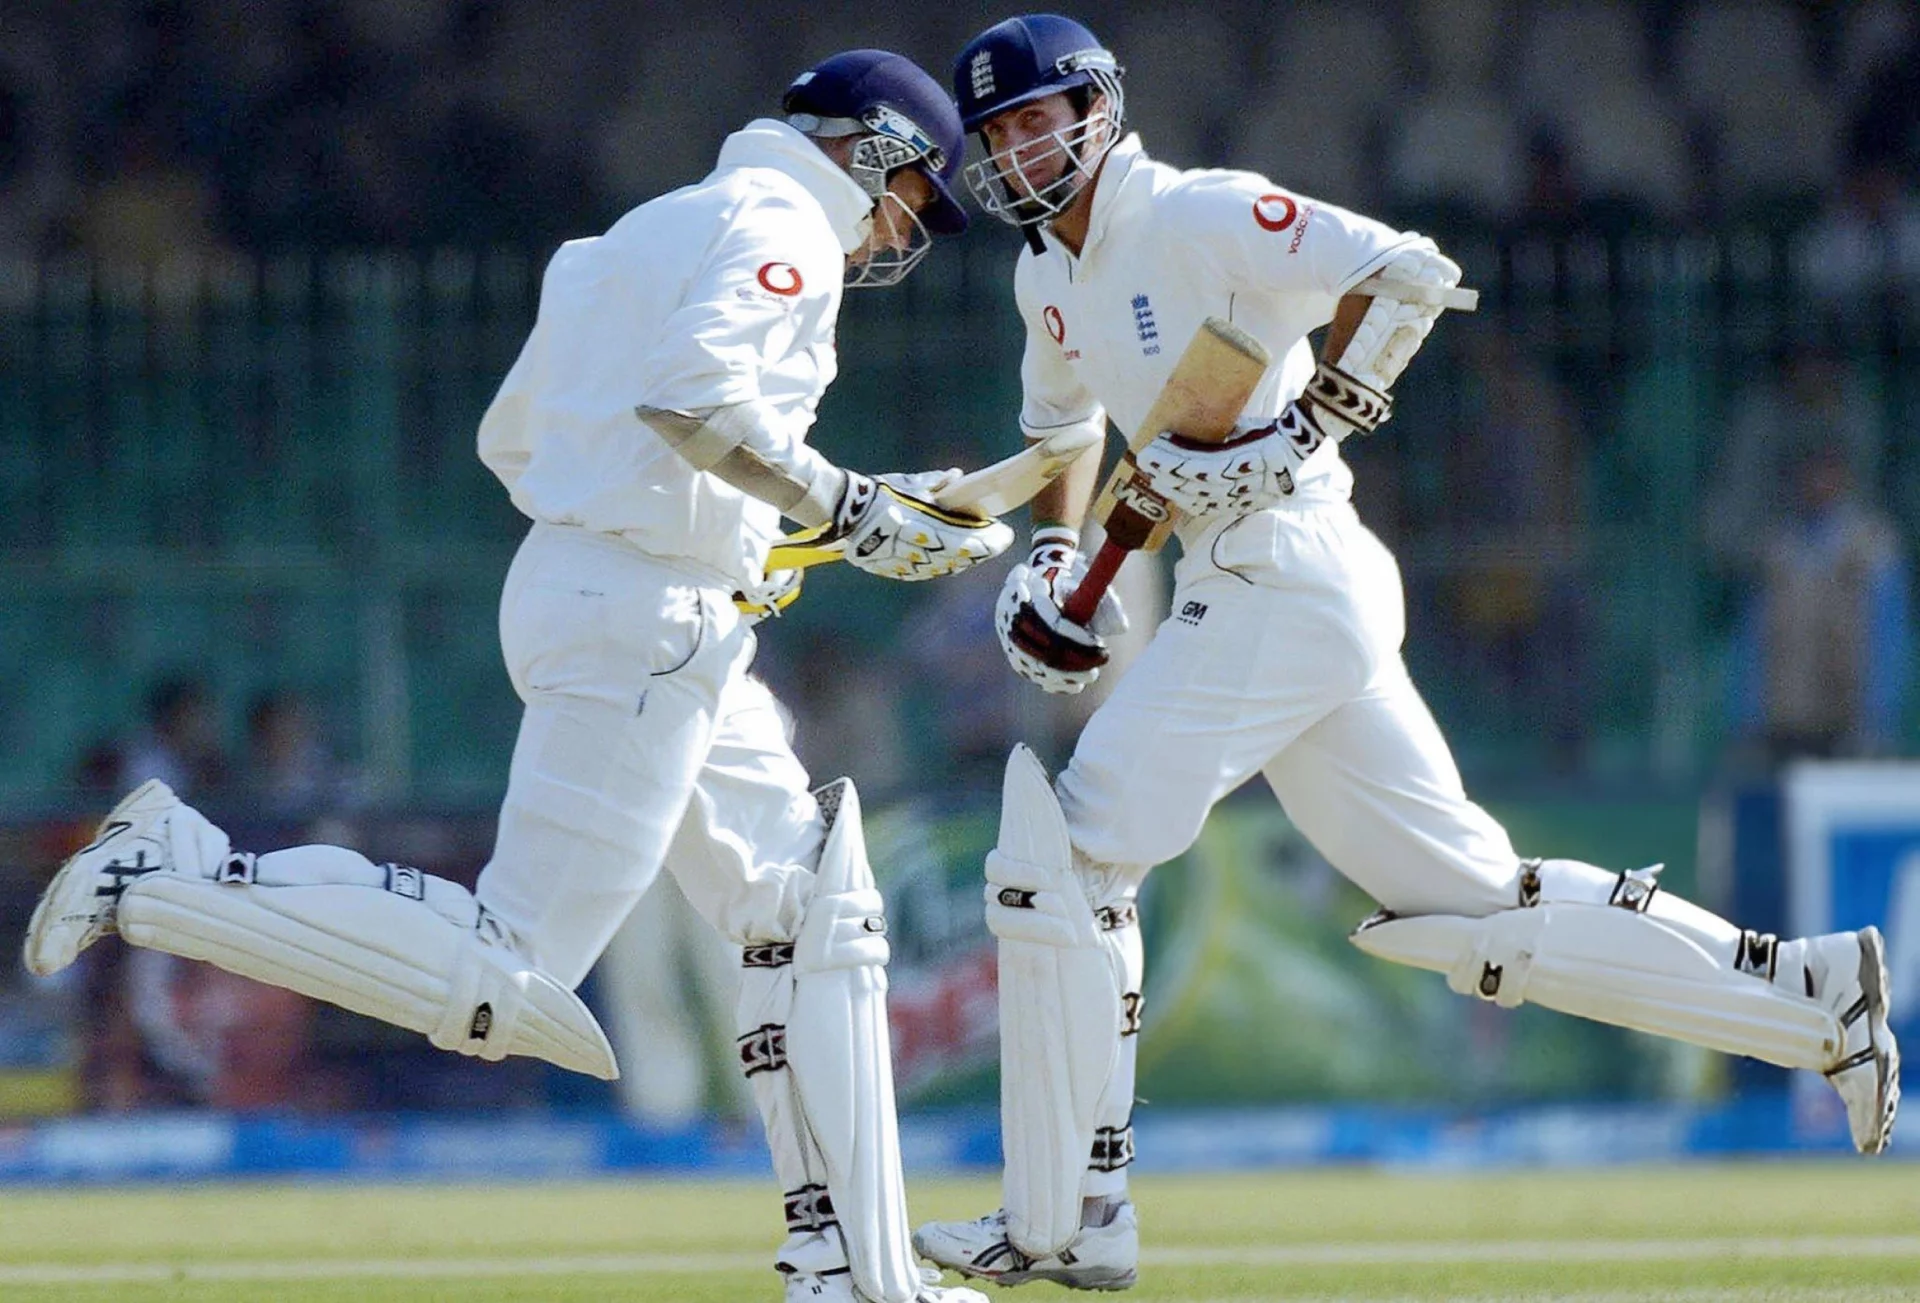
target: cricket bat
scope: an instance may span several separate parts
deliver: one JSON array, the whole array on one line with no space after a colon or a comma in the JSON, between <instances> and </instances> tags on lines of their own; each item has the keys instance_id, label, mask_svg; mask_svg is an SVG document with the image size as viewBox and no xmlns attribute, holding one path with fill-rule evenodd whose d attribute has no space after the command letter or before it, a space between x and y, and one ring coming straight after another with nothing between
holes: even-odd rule
<instances>
[{"instance_id":1,"label":"cricket bat","mask_svg":"<svg viewBox=\"0 0 1920 1303\"><path fill-rule=\"evenodd\" d=\"M1106 537L1083 578L1061 610L1068 620L1087 626L1127 554L1137 550L1155 551L1164 544L1175 523L1176 510L1154 493L1134 461L1134 454L1161 433L1171 431L1193 441L1212 443L1227 439L1272 360L1266 348L1253 336L1223 319L1208 317L1196 331L1148 412L1133 432L1129 448L1112 471L1091 513L1105 527Z\"/></svg>"},{"instance_id":2,"label":"cricket bat","mask_svg":"<svg viewBox=\"0 0 1920 1303\"><path fill-rule=\"evenodd\" d=\"M994 518L1028 502L1088 449L1101 441L1101 434L1083 425L1057 431L1029 444L1023 451L964 475L933 496L935 504L950 511ZM809 537L819 530L796 534L770 548L767 571L802 568L843 559L844 549L842 541L814 544Z\"/></svg>"}]
</instances>

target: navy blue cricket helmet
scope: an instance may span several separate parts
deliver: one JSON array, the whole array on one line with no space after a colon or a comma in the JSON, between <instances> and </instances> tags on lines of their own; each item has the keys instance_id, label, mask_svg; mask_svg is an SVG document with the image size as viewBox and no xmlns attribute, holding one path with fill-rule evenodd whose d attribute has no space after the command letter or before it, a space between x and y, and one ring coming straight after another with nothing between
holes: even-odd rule
<instances>
[{"instance_id":1,"label":"navy blue cricket helmet","mask_svg":"<svg viewBox=\"0 0 1920 1303\"><path fill-rule=\"evenodd\" d=\"M1051 146L1036 152L1031 142L1006 147L969 166L963 175L984 211L1026 230L1037 251L1035 228L1063 213L1092 181L1106 155L1120 139L1124 117L1123 69L1086 26L1058 15L1040 14L1009 18L974 37L958 56L953 71L954 92L965 131L979 131L997 115L1044 97L1087 88L1105 102L1097 108L1091 94L1077 108L1081 115L1072 127L1053 132Z\"/></svg>"},{"instance_id":2,"label":"navy blue cricket helmet","mask_svg":"<svg viewBox=\"0 0 1920 1303\"><path fill-rule=\"evenodd\" d=\"M1089 85L1108 96L1110 116L1117 128L1122 119L1121 69L1115 59L1085 25L1053 13L1012 17L980 33L960 52L953 69L954 94L965 131L975 131L990 118L1007 109L1050 95Z\"/></svg>"},{"instance_id":3,"label":"navy blue cricket helmet","mask_svg":"<svg viewBox=\"0 0 1920 1303\"><path fill-rule=\"evenodd\" d=\"M967 228L967 215L952 192L963 162L965 137L956 108L935 79L907 57L877 49L857 49L836 54L799 75L786 90L781 106L795 126L812 134L841 135L860 130L865 137L856 154L854 177L878 201L887 176L902 166L919 165L936 193L934 199L920 215L929 231L955 235Z\"/></svg>"}]
</instances>

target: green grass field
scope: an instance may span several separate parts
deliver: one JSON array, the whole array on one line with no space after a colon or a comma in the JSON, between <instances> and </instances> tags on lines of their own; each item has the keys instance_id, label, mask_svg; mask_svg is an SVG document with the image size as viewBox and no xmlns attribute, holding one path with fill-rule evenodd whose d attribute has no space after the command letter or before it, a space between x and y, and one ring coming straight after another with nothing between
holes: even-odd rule
<instances>
[{"instance_id":1,"label":"green grass field","mask_svg":"<svg viewBox=\"0 0 1920 1303\"><path fill-rule=\"evenodd\" d=\"M1147 1249L1134 1299L1188 1303L1268 1299L1864 1300L1920 1299L1920 1167L1895 1161L1440 1176L1364 1171L1142 1178L1136 1184ZM0 1193L0 1297L14 1303L69 1299L145 1303L167 1300L367 1300L373 1303L618 1300L748 1303L781 1297L770 1263L778 1213L767 1183L636 1182L500 1186L230 1185L165 1189ZM911 1192L915 1218L975 1216L997 1198L992 1181L917 1181ZM1050 1285L1007 1295L1024 1303L1066 1295Z\"/></svg>"}]
</instances>

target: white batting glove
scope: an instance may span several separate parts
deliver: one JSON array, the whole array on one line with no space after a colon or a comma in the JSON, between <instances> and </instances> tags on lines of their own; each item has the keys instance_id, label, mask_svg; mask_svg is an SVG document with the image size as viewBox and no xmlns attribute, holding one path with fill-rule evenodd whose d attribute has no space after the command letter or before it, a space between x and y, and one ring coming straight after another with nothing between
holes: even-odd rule
<instances>
[{"instance_id":1,"label":"white batting glove","mask_svg":"<svg viewBox=\"0 0 1920 1303\"><path fill-rule=\"evenodd\" d=\"M1198 444L1170 432L1162 433L1138 452L1136 461L1154 492L1185 514L1202 519L1219 514L1244 515L1270 508L1295 492L1294 472L1324 439L1319 430L1303 420L1297 404L1291 404L1278 420L1217 444Z\"/></svg>"},{"instance_id":2,"label":"white batting glove","mask_svg":"<svg viewBox=\"0 0 1920 1303\"><path fill-rule=\"evenodd\" d=\"M1090 628L1067 620L1060 610L1086 571L1086 561L1077 551L1077 533L1057 526L1035 532L1028 560L1010 570L996 605L995 626L1003 651L1017 674L1049 693L1075 695L1096 680L1109 658L1105 637L1125 631L1129 625L1119 600L1111 590L1104 594Z\"/></svg>"},{"instance_id":3,"label":"white batting glove","mask_svg":"<svg viewBox=\"0 0 1920 1303\"><path fill-rule=\"evenodd\" d=\"M1289 404L1273 422L1245 430L1221 444L1198 444L1169 431L1161 433L1134 456L1153 491L1182 512L1201 519L1220 514L1239 516L1271 508L1295 492L1297 470L1328 440L1337 442L1355 432L1369 433L1391 415L1391 399L1322 360L1300 398Z\"/></svg>"},{"instance_id":4,"label":"white batting glove","mask_svg":"<svg viewBox=\"0 0 1920 1303\"><path fill-rule=\"evenodd\" d=\"M1012 529L997 519L950 511L929 500L940 488L961 474L957 469L949 471L883 475L871 478L851 472L829 536L844 538L846 562L868 573L903 581L920 581L955 574L1005 551L1013 539Z\"/></svg>"}]
</instances>

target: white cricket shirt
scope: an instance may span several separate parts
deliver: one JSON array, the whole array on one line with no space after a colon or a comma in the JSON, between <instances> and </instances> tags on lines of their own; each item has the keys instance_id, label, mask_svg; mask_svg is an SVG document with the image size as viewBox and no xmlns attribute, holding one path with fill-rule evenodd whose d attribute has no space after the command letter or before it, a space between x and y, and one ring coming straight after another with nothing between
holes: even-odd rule
<instances>
[{"instance_id":1,"label":"white cricket shirt","mask_svg":"<svg viewBox=\"0 0 1920 1303\"><path fill-rule=\"evenodd\" d=\"M533 519L619 535L656 557L723 584L747 588L759 582L767 547L779 530L778 510L689 465L635 416L641 406L689 412L751 403L756 429L747 444L774 463L805 468L820 457L803 443L822 395L837 371L834 334L846 256L866 237L872 202L847 175L802 134L775 120L757 120L728 138L709 177L638 206L600 237L569 241L556 252L544 274L536 324L479 426L479 456L508 489L517 508Z\"/></svg>"},{"instance_id":2,"label":"white cricket shirt","mask_svg":"<svg viewBox=\"0 0 1920 1303\"><path fill-rule=\"evenodd\" d=\"M1277 360L1241 414L1246 427L1268 422L1302 391L1316 364L1307 333L1330 322L1339 300L1354 284L1376 271L1395 250L1420 238L1346 210L1286 191L1255 173L1215 169L1179 170L1146 157L1137 135L1129 135L1109 153L1096 184L1087 237L1077 258L1044 229L1045 253L1023 252L1015 273L1015 293L1027 332L1022 368L1022 429L1031 437L1064 425L1091 423L1103 431L1107 417L1131 439L1187 343L1208 315L1226 318L1259 338ZM1296 474L1295 502L1345 501L1351 492L1351 473L1330 440ZM1190 551L1203 523L1188 523L1179 534Z\"/></svg>"}]
</instances>

